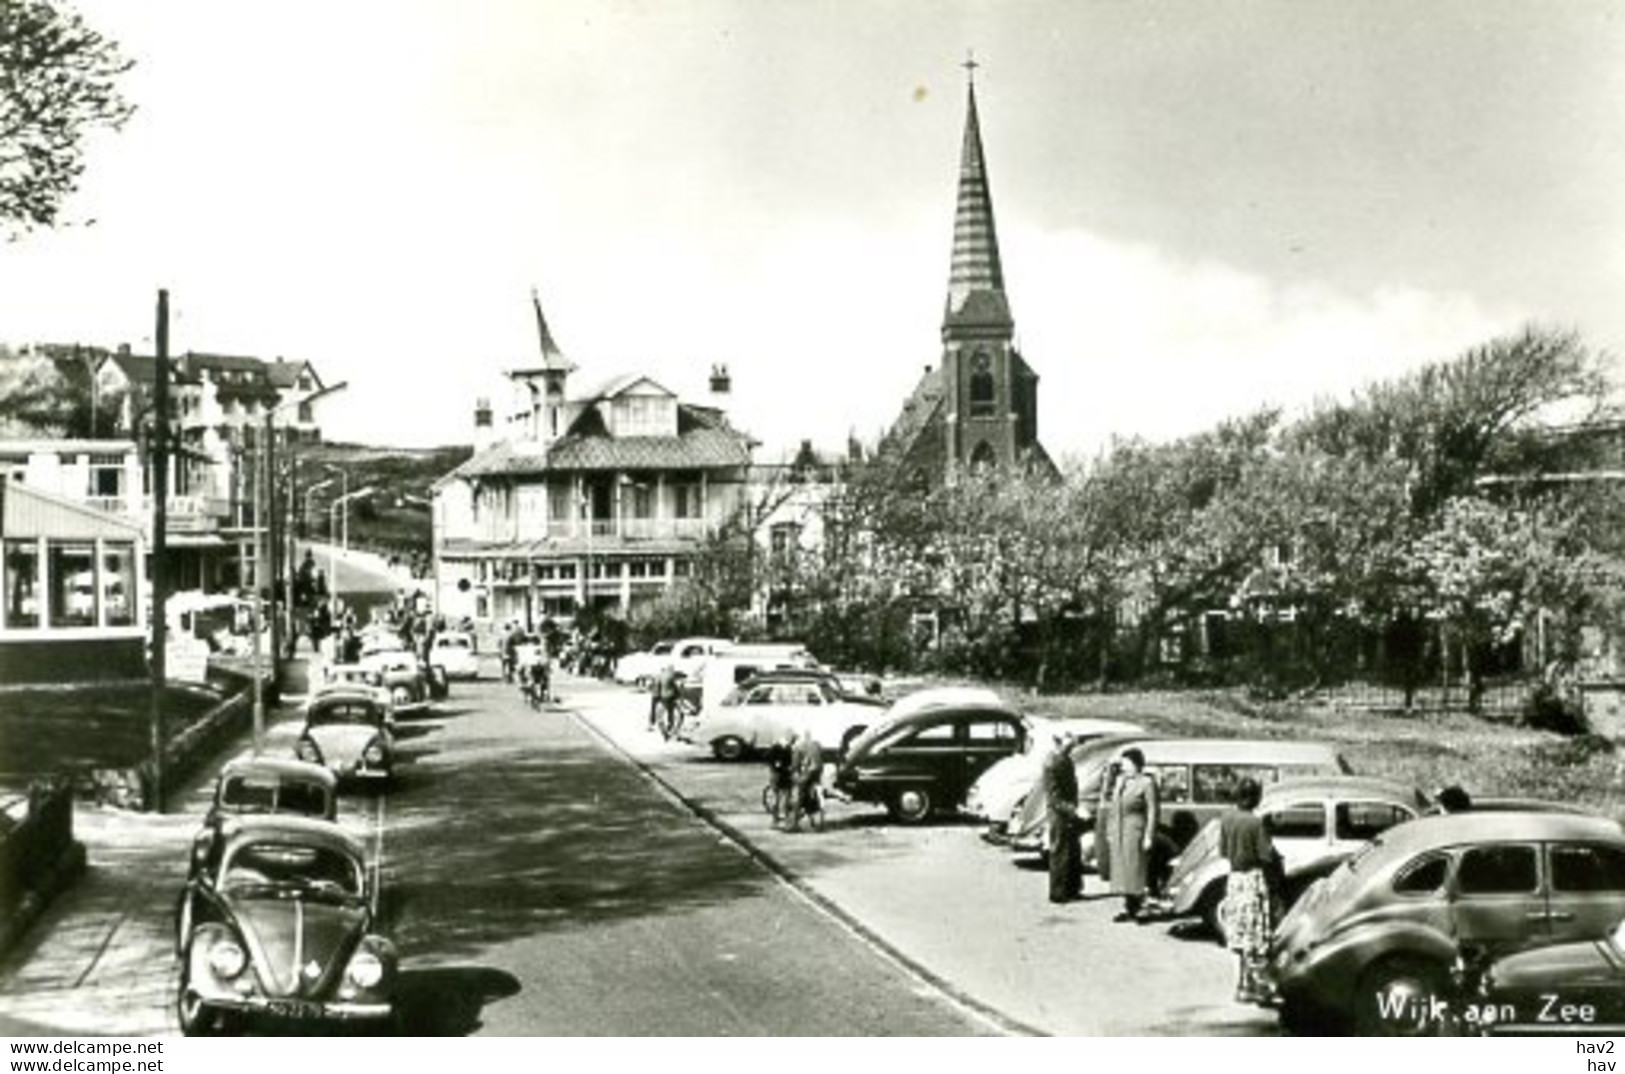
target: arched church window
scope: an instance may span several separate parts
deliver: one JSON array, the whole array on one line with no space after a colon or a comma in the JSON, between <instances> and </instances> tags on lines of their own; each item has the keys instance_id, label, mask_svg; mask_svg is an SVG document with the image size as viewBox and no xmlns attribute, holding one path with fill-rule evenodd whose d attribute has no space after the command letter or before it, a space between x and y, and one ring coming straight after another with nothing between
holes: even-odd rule
<instances>
[{"instance_id":1,"label":"arched church window","mask_svg":"<svg viewBox=\"0 0 1625 1074\"><path fill-rule=\"evenodd\" d=\"M990 368L991 362L986 352L978 351L972 359L972 370L969 382L969 414L974 417L993 416L996 412L996 384Z\"/></svg>"},{"instance_id":2,"label":"arched church window","mask_svg":"<svg viewBox=\"0 0 1625 1074\"><path fill-rule=\"evenodd\" d=\"M973 450L970 457L970 465L972 469L982 469L992 467L996 462L996 455L994 450L988 442L981 440Z\"/></svg>"}]
</instances>

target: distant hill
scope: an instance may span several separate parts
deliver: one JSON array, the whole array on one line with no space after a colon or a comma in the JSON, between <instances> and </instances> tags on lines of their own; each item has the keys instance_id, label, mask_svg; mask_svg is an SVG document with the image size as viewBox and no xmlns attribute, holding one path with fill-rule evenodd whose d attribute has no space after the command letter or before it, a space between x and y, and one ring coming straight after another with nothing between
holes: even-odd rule
<instances>
[{"instance_id":1,"label":"distant hill","mask_svg":"<svg viewBox=\"0 0 1625 1074\"><path fill-rule=\"evenodd\" d=\"M370 486L377 490L373 495L352 501L349 516L349 537L351 545L410 560L427 560L431 550L432 528L429 498L431 484L472 456L472 447L402 448L328 442L298 446L303 483L320 481L320 466L340 467L348 476L348 488L352 491ZM326 506L340 493L337 482L312 498L313 513L304 532L313 539L326 540L330 516ZM297 510L304 510L302 492Z\"/></svg>"}]
</instances>

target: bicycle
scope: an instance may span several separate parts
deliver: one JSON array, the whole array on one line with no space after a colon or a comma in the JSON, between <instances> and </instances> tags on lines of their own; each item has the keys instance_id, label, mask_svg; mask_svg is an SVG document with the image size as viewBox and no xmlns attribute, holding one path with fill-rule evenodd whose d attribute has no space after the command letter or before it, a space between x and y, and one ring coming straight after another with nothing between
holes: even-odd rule
<instances>
[{"instance_id":1,"label":"bicycle","mask_svg":"<svg viewBox=\"0 0 1625 1074\"><path fill-rule=\"evenodd\" d=\"M824 800L825 794L820 784L814 783L804 788L802 800L802 813L814 831L822 831L825 819ZM762 791L761 797L764 811L776 821L780 819L777 815L776 805L778 791L774 780L771 776Z\"/></svg>"},{"instance_id":2,"label":"bicycle","mask_svg":"<svg viewBox=\"0 0 1625 1074\"><path fill-rule=\"evenodd\" d=\"M663 739L669 741L676 739L689 719L698 715L698 710L694 704L685 698L680 696L671 702L663 702L663 711L660 715L660 728Z\"/></svg>"}]
</instances>

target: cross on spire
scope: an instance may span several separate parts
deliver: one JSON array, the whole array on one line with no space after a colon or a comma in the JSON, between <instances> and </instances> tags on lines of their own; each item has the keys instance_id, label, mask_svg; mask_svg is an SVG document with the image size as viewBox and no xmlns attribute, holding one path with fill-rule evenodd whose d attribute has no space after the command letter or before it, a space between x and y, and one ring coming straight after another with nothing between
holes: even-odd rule
<instances>
[{"instance_id":1,"label":"cross on spire","mask_svg":"<svg viewBox=\"0 0 1625 1074\"><path fill-rule=\"evenodd\" d=\"M967 48L967 59L961 66L967 70L969 83L974 85L975 70L979 68L980 64L975 59L973 50Z\"/></svg>"}]
</instances>

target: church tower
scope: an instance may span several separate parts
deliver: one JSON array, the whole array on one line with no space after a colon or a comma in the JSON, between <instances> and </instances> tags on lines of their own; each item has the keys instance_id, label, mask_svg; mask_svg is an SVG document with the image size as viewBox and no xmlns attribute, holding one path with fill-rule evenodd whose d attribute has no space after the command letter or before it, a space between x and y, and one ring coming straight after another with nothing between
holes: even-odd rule
<instances>
[{"instance_id":1,"label":"church tower","mask_svg":"<svg viewBox=\"0 0 1625 1074\"><path fill-rule=\"evenodd\" d=\"M1037 442L1037 376L1014 348L1014 323L1006 293L976 102L973 61L967 61L969 80L947 301L942 328L942 434L947 476L967 465L1011 466L1043 453Z\"/></svg>"}]
</instances>

